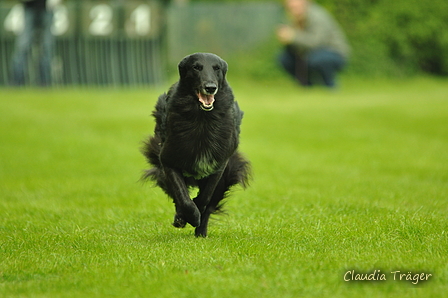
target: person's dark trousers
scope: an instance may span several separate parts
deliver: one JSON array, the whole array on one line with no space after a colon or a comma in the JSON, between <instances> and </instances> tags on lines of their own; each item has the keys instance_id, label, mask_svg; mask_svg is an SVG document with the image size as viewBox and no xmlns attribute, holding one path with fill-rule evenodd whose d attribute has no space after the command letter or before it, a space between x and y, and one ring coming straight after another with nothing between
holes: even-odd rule
<instances>
[{"instance_id":1,"label":"person's dark trousers","mask_svg":"<svg viewBox=\"0 0 448 298\"><path fill-rule=\"evenodd\" d=\"M332 51L324 49L320 49L310 52L307 56L303 57L297 55L291 47L286 47L279 57L280 62L284 69L304 86L310 86L316 83L316 76L321 78L324 84L329 87L335 87L335 79L337 72L342 70L346 63L345 58L341 55Z\"/></svg>"},{"instance_id":2,"label":"person's dark trousers","mask_svg":"<svg viewBox=\"0 0 448 298\"><path fill-rule=\"evenodd\" d=\"M54 38L51 32L51 27L53 19L53 13L45 8L24 6L24 21L25 21L23 30L17 38L13 55L12 62L13 85L24 85L26 82L26 78L28 71L28 58L30 54L35 35L40 36L40 43L39 72L36 78L39 85L46 86L51 85L51 61L53 54ZM40 31L40 34L36 34L36 31Z\"/></svg>"}]
</instances>

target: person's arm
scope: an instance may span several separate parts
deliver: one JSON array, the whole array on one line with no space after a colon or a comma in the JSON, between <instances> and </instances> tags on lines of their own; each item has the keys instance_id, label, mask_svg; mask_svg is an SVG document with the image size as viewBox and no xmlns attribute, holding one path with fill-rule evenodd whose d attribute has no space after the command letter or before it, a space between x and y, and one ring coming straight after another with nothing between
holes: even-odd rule
<instances>
[{"instance_id":1,"label":"person's arm","mask_svg":"<svg viewBox=\"0 0 448 298\"><path fill-rule=\"evenodd\" d=\"M294 35L291 44L294 46L307 50L318 48L325 44L327 41L326 39L328 35L328 21L324 18L318 17L313 14L307 22L307 26L305 30L300 29L298 28L294 30Z\"/></svg>"},{"instance_id":2,"label":"person's arm","mask_svg":"<svg viewBox=\"0 0 448 298\"><path fill-rule=\"evenodd\" d=\"M306 25L306 29L297 28L285 25L280 27L277 31L277 35L278 39L282 44L295 46L299 50L308 50L318 48L328 43L328 39L334 22L331 16L323 10L317 7L309 7L310 10L307 16Z\"/></svg>"}]
</instances>

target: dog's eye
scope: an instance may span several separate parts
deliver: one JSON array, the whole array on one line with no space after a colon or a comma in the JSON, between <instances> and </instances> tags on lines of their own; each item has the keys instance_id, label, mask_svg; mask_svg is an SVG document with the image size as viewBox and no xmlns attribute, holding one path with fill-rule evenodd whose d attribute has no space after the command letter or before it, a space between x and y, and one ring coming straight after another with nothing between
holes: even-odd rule
<instances>
[{"instance_id":1,"label":"dog's eye","mask_svg":"<svg viewBox=\"0 0 448 298\"><path fill-rule=\"evenodd\" d=\"M220 67L218 66L214 66L213 68L215 71L220 70Z\"/></svg>"},{"instance_id":2,"label":"dog's eye","mask_svg":"<svg viewBox=\"0 0 448 298\"><path fill-rule=\"evenodd\" d=\"M192 67L196 70L201 71L203 69L202 65L195 65Z\"/></svg>"}]
</instances>

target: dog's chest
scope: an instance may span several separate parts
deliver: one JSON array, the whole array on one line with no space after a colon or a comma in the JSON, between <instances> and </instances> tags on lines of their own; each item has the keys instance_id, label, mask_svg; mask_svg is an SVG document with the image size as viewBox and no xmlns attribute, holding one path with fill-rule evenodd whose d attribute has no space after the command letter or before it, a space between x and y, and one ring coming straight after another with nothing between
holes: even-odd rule
<instances>
[{"instance_id":1,"label":"dog's chest","mask_svg":"<svg viewBox=\"0 0 448 298\"><path fill-rule=\"evenodd\" d=\"M194 126L184 126L182 130L177 133L173 134L170 143L176 146L175 153L180 158L179 163L183 165L182 169L184 176L192 177L199 179L209 176L219 170L227 160L234 150L233 131L232 127L221 122L220 125L214 125L214 123L204 123Z\"/></svg>"},{"instance_id":2,"label":"dog's chest","mask_svg":"<svg viewBox=\"0 0 448 298\"><path fill-rule=\"evenodd\" d=\"M209 176L219 170L220 166L224 163L228 156L230 150L230 139L229 135L223 135L216 133L208 134L204 133L199 135L192 135L189 142L193 142L190 152L184 152L189 156L185 158L191 162L186 168L184 175L187 176L192 176L196 179L200 179Z\"/></svg>"},{"instance_id":3,"label":"dog's chest","mask_svg":"<svg viewBox=\"0 0 448 298\"><path fill-rule=\"evenodd\" d=\"M236 149L237 145L237 132L233 118L233 113L229 110L223 112L218 108L210 112L201 111L196 108L196 110L188 110L180 112L173 108L167 115L164 122L165 132L165 137L162 148L160 158L162 163L166 166L176 168L182 172L184 176L202 179L215 173L225 166L228 159Z\"/></svg>"},{"instance_id":4,"label":"dog's chest","mask_svg":"<svg viewBox=\"0 0 448 298\"><path fill-rule=\"evenodd\" d=\"M196 156L195 161L191 166L191 170L187 169L183 171L183 175L189 177L193 177L196 179L201 179L205 177L209 176L216 172L219 168L219 162L214 158L212 154L205 152Z\"/></svg>"}]
</instances>

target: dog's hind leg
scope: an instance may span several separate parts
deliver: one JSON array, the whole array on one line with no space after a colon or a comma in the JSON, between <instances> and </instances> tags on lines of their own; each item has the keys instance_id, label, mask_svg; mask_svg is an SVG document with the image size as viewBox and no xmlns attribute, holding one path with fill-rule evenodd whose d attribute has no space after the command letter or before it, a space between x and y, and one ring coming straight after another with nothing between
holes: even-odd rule
<instances>
[{"instance_id":1,"label":"dog's hind leg","mask_svg":"<svg viewBox=\"0 0 448 298\"><path fill-rule=\"evenodd\" d=\"M200 221L201 215L199 210L194 202L190 198L186 184L184 179L182 175L177 171L173 169L168 167L164 167L164 172L166 181L165 186L165 190L173 199L176 209L176 213L175 220L173 224L176 227L184 227L186 222L190 224L194 227L200 226Z\"/></svg>"},{"instance_id":2,"label":"dog's hind leg","mask_svg":"<svg viewBox=\"0 0 448 298\"><path fill-rule=\"evenodd\" d=\"M229 187L225 185L223 176L218 183L210 200L205 209L201 214L201 222L199 226L195 230L195 237L207 237L207 230L209 219L211 214L215 212L220 201L224 198L225 194Z\"/></svg>"},{"instance_id":3,"label":"dog's hind leg","mask_svg":"<svg viewBox=\"0 0 448 298\"><path fill-rule=\"evenodd\" d=\"M226 197L226 194L233 185L239 184L244 187L247 185L250 174L250 165L237 151L229 160L224 171L215 187L213 194L204 209L199 208L201 211L201 222L195 231L195 235L205 237L207 236L207 228L210 215L216 211L220 211L220 201ZM208 180L198 181L200 189L199 195L201 195L203 189L209 185ZM197 203L198 198L193 200Z\"/></svg>"},{"instance_id":4,"label":"dog's hind leg","mask_svg":"<svg viewBox=\"0 0 448 298\"><path fill-rule=\"evenodd\" d=\"M198 196L194 200L194 202L202 214L204 212L206 207L209 203L213 195L218 184L222 178L225 169L227 165L227 163L223 168L208 177L198 181L199 188L200 190Z\"/></svg>"}]
</instances>

